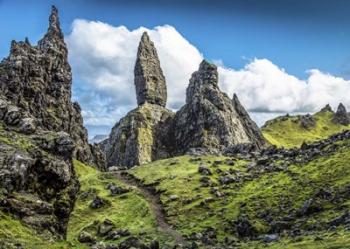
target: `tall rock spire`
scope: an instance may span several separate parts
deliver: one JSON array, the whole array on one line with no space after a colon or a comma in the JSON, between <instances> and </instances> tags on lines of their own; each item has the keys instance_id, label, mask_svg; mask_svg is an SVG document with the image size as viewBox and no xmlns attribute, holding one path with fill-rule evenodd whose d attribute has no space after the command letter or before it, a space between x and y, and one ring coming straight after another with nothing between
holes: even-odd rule
<instances>
[{"instance_id":1,"label":"tall rock spire","mask_svg":"<svg viewBox=\"0 0 350 249\"><path fill-rule=\"evenodd\" d=\"M61 53L63 54L65 59L67 58L67 48L65 43L64 42L64 36L60 26L60 23L58 15L58 11L56 7L52 5L51 9L51 13L49 19L49 24L47 32L45 35L38 43L39 48L45 52L49 50L52 52L56 52Z\"/></svg>"},{"instance_id":2,"label":"tall rock spire","mask_svg":"<svg viewBox=\"0 0 350 249\"><path fill-rule=\"evenodd\" d=\"M165 107L167 99L167 91L165 79L160 64L157 52L153 43L145 31L142 36L139 44L136 62L134 70L134 76L135 74L134 82L136 90L137 102L139 106L145 103L156 104Z\"/></svg>"},{"instance_id":3,"label":"tall rock spire","mask_svg":"<svg viewBox=\"0 0 350 249\"><path fill-rule=\"evenodd\" d=\"M87 131L84 127L79 104L71 101L72 72L68 60L68 52L60 25L57 8L52 5L49 21L49 25L46 33L43 38L39 41L37 46L31 46L28 41L22 42L11 42L11 49L9 57L3 60L0 65L8 69L9 76L0 77L0 94L3 93L8 100L22 107L23 111L28 112L35 121L37 126L44 130L55 131L63 131L69 133L75 144L74 157L83 162L103 168L104 164L103 160L96 160L99 155L98 150L96 150L88 144L88 138Z\"/></svg>"},{"instance_id":4,"label":"tall rock spire","mask_svg":"<svg viewBox=\"0 0 350 249\"><path fill-rule=\"evenodd\" d=\"M48 31L54 33L55 33L63 37L62 31L61 31L57 8L54 6L52 6L51 11L51 13L49 19L49 26Z\"/></svg>"}]
</instances>

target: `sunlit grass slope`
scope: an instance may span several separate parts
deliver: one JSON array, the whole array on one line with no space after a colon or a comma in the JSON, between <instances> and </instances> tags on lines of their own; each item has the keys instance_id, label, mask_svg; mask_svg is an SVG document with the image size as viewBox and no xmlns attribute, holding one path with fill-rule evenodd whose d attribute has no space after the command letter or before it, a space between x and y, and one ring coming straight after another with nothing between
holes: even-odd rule
<instances>
[{"instance_id":1,"label":"sunlit grass slope","mask_svg":"<svg viewBox=\"0 0 350 249\"><path fill-rule=\"evenodd\" d=\"M267 141L274 145L287 148L298 147L304 142L309 142L327 138L331 135L341 132L341 131L350 129L350 125L346 126L335 124L332 121L333 113L328 111L320 112L313 115L313 116L316 121L316 126L307 129L302 127L300 124L300 120L299 116L279 117L275 119L268 122L262 129L263 134Z\"/></svg>"},{"instance_id":2,"label":"sunlit grass slope","mask_svg":"<svg viewBox=\"0 0 350 249\"><path fill-rule=\"evenodd\" d=\"M127 188L109 173L103 173L93 168L75 160L74 166L80 182L81 186L74 210L69 221L68 228L67 240L59 242L51 240L49 236L38 234L31 228L24 225L18 220L0 211L0 248L12 249L11 245L18 243L25 246L26 249L45 249L49 248L56 249L66 249L70 248L83 249L89 248L88 246L78 242L77 238L82 230L90 226L94 226L94 222L101 222L108 219L115 223L117 229L125 229L129 230L132 236L140 237L146 242L156 239L163 243L172 240L158 230L155 219L147 201L143 197L137 190L132 189L127 193L121 195L111 196L109 191L105 186L110 183ZM95 194L107 201L109 204L98 209L91 209L90 204ZM124 238L114 241L110 241L97 237L97 241L103 241L107 244L111 243L118 244ZM10 244L4 243L11 242Z\"/></svg>"},{"instance_id":3,"label":"sunlit grass slope","mask_svg":"<svg viewBox=\"0 0 350 249\"><path fill-rule=\"evenodd\" d=\"M224 157L203 156L198 159L188 156L184 156L158 161L131 169L130 173L147 185L154 185L161 194L161 199L166 211L169 222L174 225L183 235L201 232L207 228L215 228L218 232L218 238L222 241L226 238L237 239L232 223L240 217L247 217L258 234L271 234L273 222L278 222L301 209L306 201L314 197L318 211L301 217L295 216L291 224L297 226L306 231L312 231L294 238L286 236L277 242L266 245L261 242L241 242L241 248L350 248L350 233L345 231L343 227L338 227L336 231L328 232L325 228L329 222L338 217L350 208L350 199L346 197L336 204L326 199L318 199L314 196L323 189L335 196L340 195L346 190L350 183L350 141L344 141L337 152L328 157L322 157L303 165L292 165L283 171L265 172L253 176L247 169L247 162L240 160L236 160L233 166L231 161ZM204 165L211 170L212 175L205 176L213 183L207 187L200 184L203 177L198 171L200 165ZM220 177L227 174L235 176L238 180L229 184L219 184ZM266 221L266 215L271 218L271 222ZM320 236L324 240L317 240Z\"/></svg>"},{"instance_id":4,"label":"sunlit grass slope","mask_svg":"<svg viewBox=\"0 0 350 249\"><path fill-rule=\"evenodd\" d=\"M103 220L108 219L115 223L116 227L120 229L127 229L135 236L142 234L141 237L147 241L151 241L156 238L161 241L168 240L159 230L158 232L155 218L149 206L149 204L137 190L133 189L129 192L121 195L111 196L110 191L106 188L107 184L112 183L118 186L128 188L113 177L110 173L103 173L78 161L74 161L74 165L81 185L80 193L76 202L75 208L71 216L68 228L68 241L76 244L79 233L86 227L93 225L94 221L102 222ZM95 194L107 201L107 205L98 209L93 209L89 206ZM115 244L120 241L108 241Z\"/></svg>"}]
</instances>

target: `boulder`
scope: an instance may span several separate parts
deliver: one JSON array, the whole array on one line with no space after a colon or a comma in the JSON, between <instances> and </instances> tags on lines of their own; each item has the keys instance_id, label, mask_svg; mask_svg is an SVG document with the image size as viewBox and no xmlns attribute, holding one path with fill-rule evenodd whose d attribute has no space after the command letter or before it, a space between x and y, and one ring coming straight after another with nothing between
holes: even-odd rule
<instances>
[{"instance_id":1,"label":"boulder","mask_svg":"<svg viewBox=\"0 0 350 249\"><path fill-rule=\"evenodd\" d=\"M79 234L78 239L78 241L81 243L87 243L92 244L96 242L96 238L89 233L85 231L83 231Z\"/></svg>"},{"instance_id":2,"label":"boulder","mask_svg":"<svg viewBox=\"0 0 350 249\"><path fill-rule=\"evenodd\" d=\"M312 115L308 114L306 115L304 115L300 116L300 126L305 129L315 128L314 127L316 126L316 121Z\"/></svg>"}]
</instances>

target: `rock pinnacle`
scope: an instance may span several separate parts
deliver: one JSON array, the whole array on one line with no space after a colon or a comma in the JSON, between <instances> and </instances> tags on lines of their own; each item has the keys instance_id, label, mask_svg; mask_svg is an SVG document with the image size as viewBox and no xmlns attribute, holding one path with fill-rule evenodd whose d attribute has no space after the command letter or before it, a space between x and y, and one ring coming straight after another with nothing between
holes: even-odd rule
<instances>
[{"instance_id":1,"label":"rock pinnacle","mask_svg":"<svg viewBox=\"0 0 350 249\"><path fill-rule=\"evenodd\" d=\"M153 43L145 31L142 36L139 44L136 62L134 70L134 74L135 76L134 81L136 90L137 102L139 106L145 103L156 104L164 107L166 105L167 97L167 91L165 79L160 64L157 52Z\"/></svg>"},{"instance_id":2,"label":"rock pinnacle","mask_svg":"<svg viewBox=\"0 0 350 249\"><path fill-rule=\"evenodd\" d=\"M345 125L349 125L350 123L350 118L345 107L341 102L338 107L336 112L333 117L333 122L338 124Z\"/></svg>"}]
</instances>

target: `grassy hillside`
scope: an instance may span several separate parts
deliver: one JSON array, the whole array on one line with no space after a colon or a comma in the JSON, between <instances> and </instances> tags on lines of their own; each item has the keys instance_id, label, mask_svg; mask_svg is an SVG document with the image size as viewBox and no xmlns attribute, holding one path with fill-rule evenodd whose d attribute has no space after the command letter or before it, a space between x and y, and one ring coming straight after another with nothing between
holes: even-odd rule
<instances>
[{"instance_id":1,"label":"grassy hillside","mask_svg":"<svg viewBox=\"0 0 350 249\"><path fill-rule=\"evenodd\" d=\"M146 242L150 242L156 238L163 242L169 240L164 234L158 231L155 219L150 209L149 204L144 198L136 189L130 189L117 180L112 174L100 172L93 168L85 165L75 160L74 165L81 185L81 189L75 207L74 211L71 216L68 226L68 233L67 240L75 244L79 244L77 240L79 234L83 229L87 230L97 237L97 240L115 244L119 243L127 237L122 237L118 240L108 240L95 234L96 223L102 222L107 219L113 222L118 229L126 229L133 235L143 238ZM123 194L112 196L106 186L111 183L130 191ZM105 206L97 209L93 209L89 206L96 195L106 201Z\"/></svg>"},{"instance_id":2,"label":"grassy hillside","mask_svg":"<svg viewBox=\"0 0 350 249\"><path fill-rule=\"evenodd\" d=\"M107 244L118 244L130 236L142 237L142 240L147 243L155 239L163 243L172 241L165 234L157 230L156 222L147 202L135 189L131 189L126 193L111 197L110 190L106 189L106 185L112 183L122 188L127 189L124 185L115 179L115 177L108 173L102 173L93 168L83 164L78 161L74 161L74 165L80 181L81 187L74 211L72 214L68 227L67 241L56 242L52 240L47 236L36 234L34 230L26 226L22 225L20 221L0 211L0 249L18 248L14 245L18 243L22 245L27 249L45 249L49 248L58 249L66 249L70 248L83 249L90 248L89 246L78 242L78 237L81 231L86 230L92 235L96 237L97 241L103 241ZM99 223L103 222L106 218L115 224L116 229L128 230L131 234L115 240L109 240L96 234ZM94 209L89 206L96 195L105 200L106 205L98 209Z\"/></svg>"},{"instance_id":3,"label":"grassy hillside","mask_svg":"<svg viewBox=\"0 0 350 249\"><path fill-rule=\"evenodd\" d=\"M321 157L306 164L297 164L276 170L257 173L248 169L248 162L221 157L206 156L198 158L186 156L158 161L132 169L130 173L147 185L153 185L161 194L161 199L166 211L170 223L185 235L192 237L197 233L205 234L208 230L213 229L217 232L217 241L234 241L242 248L266 248L265 243L248 241L237 234L235 223L243 218L247 220L251 226L250 231L258 238L267 234L284 233L278 242L267 244L272 248L345 248L350 247L349 227L345 228L341 226L331 227L332 222L346 213L350 207L350 196L346 193L350 185L350 168L348 163L350 159L350 141L340 142L338 151L327 157ZM199 173L200 164L210 170L212 174L206 175ZM225 184L220 183L226 175L233 178L232 182ZM305 206L309 205L307 214L298 215ZM284 221L286 225L286 232L278 231ZM292 237L290 231L295 231L296 235Z\"/></svg>"},{"instance_id":4,"label":"grassy hillside","mask_svg":"<svg viewBox=\"0 0 350 249\"><path fill-rule=\"evenodd\" d=\"M254 248L291 249L308 248L312 249L335 248L350 248L350 217L348 213L350 209L350 139L338 141L332 150L307 163L293 163L287 166L283 158L273 161L273 167L252 167L252 161L228 157L206 156L184 156L158 161L131 169L127 172L144 184L155 188L159 194L168 222L188 240L193 240L200 248L204 248L202 242L206 237L218 244L231 245L238 248ZM54 241L47 235L40 235L14 218L0 211L0 248L13 249L18 242L27 249L67 249L71 248L88 249L89 245L78 242L78 238L82 231L88 232L99 241L103 241L107 244L119 244L129 238L136 237L148 244L156 238L163 245L173 243L172 238L163 231L158 229L156 219L149 202L138 189L129 187L118 180L110 173L104 173L74 160L74 165L81 187L68 227L67 241ZM100 235L99 228L107 218L114 224L115 229L128 230L128 234L112 240ZM126 191L112 196L108 188L111 184ZM92 208L91 205L96 196L103 200L103 205L99 208ZM264 242L269 236L278 234L277 240L270 243Z\"/></svg>"},{"instance_id":5,"label":"grassy hillside","mask_svg":"<svg viewBox=\"0 0 350 249\"><path fill-rule=\"evenodd\" d=\"M350 129L350 125L346 126L335 124L332 121L333 113L328 111L323 112L319 112L311 116L316 120L316 127L305 128L301 126L300 121L300 116L288 116L279 117L273 120L267 122L267 123L262 129L263 134L267 141L274 145L287 148L298 147L304 142L309 142L327 138L328 137L333 134L341 132L341 131Z\"/></svg>"}]
</instances>

